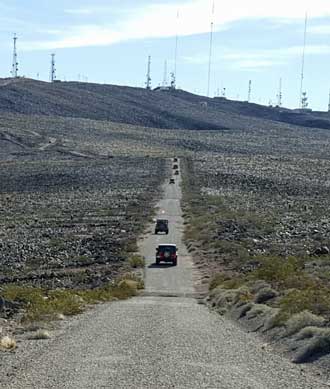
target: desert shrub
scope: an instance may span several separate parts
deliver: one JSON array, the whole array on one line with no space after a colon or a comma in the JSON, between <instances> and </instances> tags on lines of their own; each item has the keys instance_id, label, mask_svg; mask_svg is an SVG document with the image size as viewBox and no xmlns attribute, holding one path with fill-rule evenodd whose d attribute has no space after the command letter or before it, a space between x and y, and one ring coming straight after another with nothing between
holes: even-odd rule
<instances>
[{"instance_id":1,"label":"desert shrub","mask_svg":"<svg viewBox=\"0 0 330 389\"><path fill-rule=\"evenodd\" d=\"M315 336L321 335L325 330L324 328L309 326L310 327L306 327L300 330L296 337L298 341L299 340L302 340L312 338Z\"/></svg>"},{"instance_id":2,"label":"desert shrub","mask_svg":"<svg viewBox=\"0 0 330 389\"><path fill-rule=\"evenodd\" d=\"M309 343L304 347L300 351L297 355L295 359L295 363L304 363L317 358L323 355L330 353L330 330L326 329L310 339Z\"/></svg>"},{"instance_id":3,"label":"desert shrub","mask_svg":"<svg viewBox=\"0 0 330 389\"><path fill-rule=\"evenodd\" d=\"M209 285L209 290L212 290L221 285L227 278L225 274L223 273L216 273L211 280L210 284Z\"/></svg>"},{"instance_id":4,"label":"desert shrub","mask_svg":"<svg viewBox=\"0 0 330 389\"><path fill-rule=\"evenodd\" d=\"M226 280L221 284L221 287L224 289L237 289L243 286L245 283L244 279L243 279L239 277L233 277L233 278Z\"/></svg>"},{"instance_id":5,"label":"desert shrub","mask_svg":"<svg viewBox=\"0 0 330 389\"><path fill-rule=\"evenodd\" d=\"M1 338L0 339L0 350L14 350L16 347L16 343L15 339L12 338L8 336L6 336Z\"/></svg>"},{"instance_id":6,"label":"desert shrub","mask_svg":"<svg viewBox=\"0 0 330 389\"><path fill-rule=\"evenodd\" d=\"M269 306L261 304L253 304L252 308L248 311L246 316L251 319L252 318L262 315L264 315L268 313L273 309L269 307Z\"/></svg>"},{"instance_id":7,"label":"desert shrub","mask_svg":"<svg viewBox=\"0 0 330 389\"><path fill-rule=\"evenodd\" d=\"M308 311L303 311L299 313L294 315L287 321L286 326L286 335L289 336L296 333L302 329L306 327L314 326L315 327L319 327L323 325L325 321L326 320L322 317L318 316Z\"/></svg>"},{"instance_id":8,"label":"desert shrub","mask_svg":"<svg viewBox=\"0 0 330 389\"><path fill-rule=\"evenodd\" d=\"M287 316L286 316L281 313L279 309L273 309L273 313L266 319L264 323L263 330L266 331L270 330L276 327L279 327L284 326L285 323L287 319Z\"/></svg>"},{"instance_id":9,"label":"desert shrub","mask_svg":"<svg viewBox=\"0 0 330 389\"><path fill-rule=\"evenodd\" d=\"M259 290L255 297L254 302L258 304L261 304L277 296L278 294L275 290L269 287L265 287L265 288Z\"/></svg>"},{"instance_id":10,"label":"desert shrub","mask_svg":"<svg viewBox=\"0 0 330 389\"><path fill-rule=\"evenodd\" d=\"M144 268L145 266L145 260L142 256L138 255L134 255L129 258L129 263L131 267L136 268Z\"/></svg>"},{"instance_id":11,"label":"desert shrub","mask_svg":"<svg viewBox=\"0 0 330 389\"><path fill-rule=\"evenodd\" d=\"M280 307L282 312L286 313L290 316L297 313L307 310L317 315L321 315L330 311L330 290L323 287L317 288L310 288L303 290L292 290L288 292L286 296L282 297L280 303Z\"/></svg>"},{"instance_id":12,"label":"desert shrub","mask_svg":"<svg viewBox=\"0 0 330 389\"><path fill-rule=\"evenodd\" d=\"M284 282L289 278L301 271L298 261L292 257L286 259L280 257L276 257L272 257L260 258L261 265L258 269L253 272L254 279L264 280L271 283L276 283L280 284Z\"/></svg>"}]
</instances>

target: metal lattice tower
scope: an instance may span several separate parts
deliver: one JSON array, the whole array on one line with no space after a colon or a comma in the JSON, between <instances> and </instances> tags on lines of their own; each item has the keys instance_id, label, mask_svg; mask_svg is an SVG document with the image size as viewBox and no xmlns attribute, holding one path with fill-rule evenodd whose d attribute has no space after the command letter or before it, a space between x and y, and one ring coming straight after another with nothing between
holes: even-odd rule
<instances>
[{"instance_id":1,"label":"metal lattice tower","mask_svg":"<svg viewBox=\"0 0 330 389\"><path fill-rule=\"evenodd\" d=\"M17 78L18 76L18 63L17 46L17 41L18 39L16 34L15 32L13 39L13 57L11 74L13 78Z\"/></svg>"},{"instance_id":2,"label":"metal lattice tower","mask_svg":"<svg viewBox=\"0 0 330 389\"><path fill-rule=\"evenodd\" d=\"M329 91L329 95L328 108L328 112L330 112L330 89Z\"/></svg>"},{"instance_id":3,"label":"metal lattice tower","mask_svg":"<svg viewBox=\"0 0 330 389\"><path fill-rule=\"evenodd\" d=\"M53 54L55 53L51 54L51 64L50 77L50 81L53 82L56 80L56 69L55 54Z\"/></svg>"},{"instance_id":4,"label":"metal lattice tower","mask_svg":"<svg viewBox=\"0 0 330 389\"><path fill-rule=\"evenodd\" d=\"M215 3L215 1L214 0L213 2L212 11L211 22L210 37L209 56L208 76L207 95L208 98L210 94L211 70L212 66L213 43L213 40L214 24Z\"/></svg>"},{"instance_id":5,"label":"metal lattice tower","mask_svg":"<svg viewBox=\"0 0 330 389\"><path fill-rule=\"evenodd\" d=\"M249 103L251 102L252 88L252 80L249 80L248 93L248 97L247 102Z\"/></svg>"},{"instance_id":6,"label":"metal lattice tower","mask_svg":"<svg viewBox=\"0 0 330 389\"><path fill-rule=\"evenodd\" d=\"M304 37L304 41L302 57L301 77L300 89L299 104L301 105L299 105L301 109L304 109L303 105L304 105L303 99L306 97L306 92L303 91L304 78L305 66L305 55L306 47L307 33L308 15L306 11L305 20Z\"/></svg>"},{"instance_id":7,"label":"metal lattice tower","mask_svg":"<svg viewBox=\"0 0 330 389\"><path fill-rule=\"evenodd\" d=\"M148 62L147 73L146 84L146 88L147 90L151 90L151 56L148 56Z\"/></svg>"},{"instance_id":8,"label":"metal lattice tower","mask_svg":"<svg viewBox=\"0 0 330 389\"><path fill-rule=\"evenodd\" d=\"M163 82L162 87L165 88L166 88L168 84L167 71L167 60L165 60L164 65L164 69Z\"/></svg>"}]
</instances>

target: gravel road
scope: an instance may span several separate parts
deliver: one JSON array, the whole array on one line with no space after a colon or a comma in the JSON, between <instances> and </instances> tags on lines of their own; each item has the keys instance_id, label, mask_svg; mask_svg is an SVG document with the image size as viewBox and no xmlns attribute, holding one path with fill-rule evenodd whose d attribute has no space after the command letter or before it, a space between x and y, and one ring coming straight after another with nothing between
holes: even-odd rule
<instances>
[{"instance_id":1,"label":"gravel road","mask_svg":"<svg viewBox=\"0 0 330 389\"><path fill-rule=\"evenodd\" d=\"M183 223L180 206L181 190L178 182L173 185L166 185L164 198L159 204L159 216L168 217L170 224L170 235L147 235L140 245L141 253L147 258L146 279L146 289L144 295L127 301L101 305L83 315L68 322L51 340L30 342L30 350L22 350L23 356L8 356L7 363L12 363L16 373L0 377L0 388L71 388L214 388L226 389L303 388L323 389L330 387L321 377L314 375L310 367L294 365L290 361L274 352L269 345L265 345L257 336L245 332L234 323L210 311L193 298L193 264L182 241ZM156 244L165 242L178 244L179 250L179 262L177 267L153 265Z\"/></svg>"}]
</instances>

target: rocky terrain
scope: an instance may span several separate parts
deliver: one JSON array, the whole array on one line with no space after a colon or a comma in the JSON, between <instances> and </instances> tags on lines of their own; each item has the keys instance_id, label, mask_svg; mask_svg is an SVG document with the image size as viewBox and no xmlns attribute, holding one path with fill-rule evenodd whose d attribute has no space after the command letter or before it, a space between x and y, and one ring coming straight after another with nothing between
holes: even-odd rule
<instances>
[{"instance_id":1,"label":"rocky terrain","mask_svg":"<svg viewBox=\"0 0 330 389\"><path fill-rule=\"evenodd\" d=\"M204 275L200 285L211 288L210 303L222 314L228 314L244 323L250 330L264 333L268 339L275 340L289 349L297 363L319 358L318 364L327 365L330 340L328 325L330 318L330 231L329 202L330 138L326 131L317 130L313 131L283 129L279 131L261 131L220 136L214 135L213 144L219 146L219 151L196 155L188 160L186 167L188 175L185 182L185 210L188 223L186 231L186 241L195 258L197 266Z\"/></svg>"}]
</instances>

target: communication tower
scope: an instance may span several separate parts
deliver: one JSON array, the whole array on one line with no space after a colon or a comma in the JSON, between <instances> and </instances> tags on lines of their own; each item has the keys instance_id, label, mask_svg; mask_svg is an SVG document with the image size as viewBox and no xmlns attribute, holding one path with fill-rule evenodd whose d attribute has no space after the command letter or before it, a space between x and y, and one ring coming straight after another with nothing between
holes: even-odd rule
<instances>
[{"instance_id":1,"label":"communication tower","mask_svg":"<svg viewBox=\"0 0 330 389\"><path fill-rule=\"evenodd\" d=\"M277 106L280 107L282 106L282 78L280 78L279 84L279 88L277 98Z\"/></svg>"},{"instance_id":2,"label":"communication tower","mask_svg":"<svg viewBox=\"0 0 330 389\"><path fill-rule=\"evenodd\" d=\"M146 80L146 88L147 90L151 90L151 56L149 56L148 59L147 77Z\"/></svg>"},{"instance_id":3,"label":"communication tower","mask_svg":"<svg viewBox=\"0 0 330 389\"><path fill-rule=\"evenodd\" d=\"M166 88L168 84L167 71L167 60L165 60L164 65L164 71L163 80L162 87L165 88Z\"/></svg>"},{"instance_id":4,"label":"communication tower","mask_svg":"<svg viewBox=\"0 0 330 389\"><path fill-rule=\"evenodd\" d=\"M211 22L210 37L209 56L208 75L207 95L208 98L210 94L211 70L212 66L213 43L214 21L215 5L215 1L213 1L212 11Z\"/></svg>"},{"instance_id":5,"label":"communication tower","mask_svg":"<svg viewBox=\"0 0 330 389\"><path fill-rule=\"evenodd\" d=\"M51 64L50 77L50 81L53 82L56 80L56 69L55 54L53 54L55 53L51 54Z\"/></svg>"},{"instance_id":6,"label":"communication tower","mask_svg":"<svg viewBox=\"0 0 330 389\"><path fill-rule=\"evenodd\" d=\"M328 108L328 112L330 112L330 90L329 92L329 97Z\"/></svg>"},{"instance_id":7,"label":"communication tower","mask_svg":"<svg viewBox=\"0 0 330 389\"><path fill-rule=\"evenodd\" d=\"M248 93L248 97L247 102L249 103L251 102L252 88L252 80L249 80Z\"/></svg>"},{"instance_id":8,"label":"communication tower","mask_svg":"<svg viewBox=\"0 0 330 389\"><path fill-rule=\"evenodd\" d=\"M175 43L175 47L174 66L174 73L173 71L172 81L174 81L174 83L171 82L171 87L172 89L176 89L177 70L177 62L178 52L179 34L179 10L177 13L177 29Z\"/></svg>"},{"instance_id":9,"label":"communication tower","mask_svg":"<svg viewBox=\"0 0 330 389\"><path fill-rule=\"evenodd\" d=\"M13 78L17 78L18 76L18 63L17 46L17 41L18 39L16 34L15 32L13 39L13 57L11 74Z\"/></svg>"}]
</instances>

